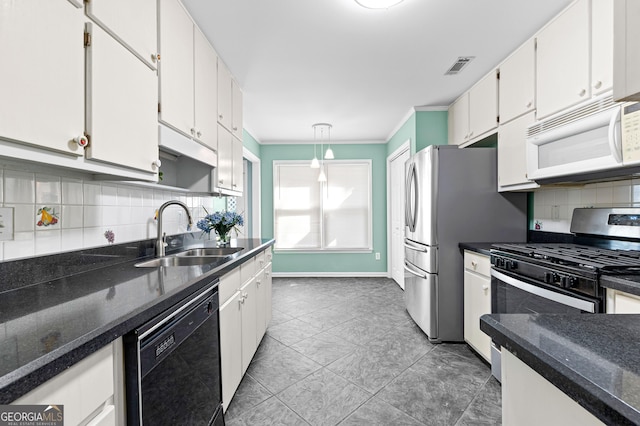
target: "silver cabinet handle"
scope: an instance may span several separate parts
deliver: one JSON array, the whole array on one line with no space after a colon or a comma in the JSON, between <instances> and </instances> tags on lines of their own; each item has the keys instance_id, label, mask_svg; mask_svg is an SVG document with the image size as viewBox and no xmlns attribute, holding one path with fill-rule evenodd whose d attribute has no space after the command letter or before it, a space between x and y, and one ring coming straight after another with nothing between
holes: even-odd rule
<instances>
[{"instance_id":1,"label":"silver cabinet handle","mask_svg":"<svg viewBox=\"0 0 640 426\"><path fill-rule=\"evenodd\" d=\"M197 131L196 135L197 137L201 137L202 133L199 131Z\"/></svg>"},{"instance_id":2,"label":"silver cabinet handle","mask_svg":"<svg viewBox=\"0 0 640 426\"><path fill-rule=\"evenodd\" d=\"M594 88L596 89L600 89L602 86L602 81L597 81L596 83L595 81Z\"/></svg>"},{"instance_id":3,"label":"silver cabinet handle","mask_svg":"<svg viewBox=\"0 0 640 426\"><path fill-rule=\"evenodd\" d=\"M585 96L586 92L586 89L582 89L581 91L580 89L579 96L581 97Z\"/></svg>"}]
</instances>

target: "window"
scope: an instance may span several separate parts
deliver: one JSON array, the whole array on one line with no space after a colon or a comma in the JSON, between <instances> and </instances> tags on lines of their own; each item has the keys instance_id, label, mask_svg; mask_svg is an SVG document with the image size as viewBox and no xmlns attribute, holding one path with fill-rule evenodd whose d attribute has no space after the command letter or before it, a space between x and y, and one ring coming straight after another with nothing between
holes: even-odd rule
<instances>
[{"instance_id":1,"label":"window","mask_svg":"<svg viewBox=\"0 0 640 426\"><path fill-rule=\"evenodd\" d=\"M310 168L308 162L280 161L274 162L274 222L276 244L275 248L281 250L299 250L306 251L325 250L348 251L371 250L371 161L367 160L324 161L323 167L327 178L326 182L318 182L319 170Z\"/></svg>"}]
</instances>

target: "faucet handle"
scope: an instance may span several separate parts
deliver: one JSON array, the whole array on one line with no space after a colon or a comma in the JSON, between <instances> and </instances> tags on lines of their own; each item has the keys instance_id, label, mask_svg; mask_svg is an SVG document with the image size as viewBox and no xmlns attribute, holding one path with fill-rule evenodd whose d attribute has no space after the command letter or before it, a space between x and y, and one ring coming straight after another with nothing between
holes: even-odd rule
<instances>
[{"instance_id":1,"label":"faucet handle","mask_svg":"<svg viewBox=\"0 0 640 426\"><path fill-rule=\"evenodd\" d=\"M162 236L162 243L163 247L169 246L168 245L166 241L166 232L164 232Z\"/></svg>"}]
</instances>

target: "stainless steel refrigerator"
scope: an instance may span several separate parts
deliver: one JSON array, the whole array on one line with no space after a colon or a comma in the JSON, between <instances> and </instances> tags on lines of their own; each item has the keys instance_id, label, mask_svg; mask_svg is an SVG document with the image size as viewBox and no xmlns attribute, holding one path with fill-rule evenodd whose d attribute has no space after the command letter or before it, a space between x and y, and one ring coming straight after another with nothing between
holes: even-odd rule
<instances>
[{"instance_id":1,"label":"stainless steel refrigerator","mask_svg":"<svg viewBox=\"0 0 640 426\"><path fill-rule=\"evenodd\" d=\"M433 342L452 341L463 341L463 257L457 245L461 242L526 242L527 222L527 198L525 193L497 193L496 148L469 148L459 149L456 145L428 146L414 155L405 164L406 185L405 226L405 299L407 311L416 323Z\"/></svg>"}]
</instances>

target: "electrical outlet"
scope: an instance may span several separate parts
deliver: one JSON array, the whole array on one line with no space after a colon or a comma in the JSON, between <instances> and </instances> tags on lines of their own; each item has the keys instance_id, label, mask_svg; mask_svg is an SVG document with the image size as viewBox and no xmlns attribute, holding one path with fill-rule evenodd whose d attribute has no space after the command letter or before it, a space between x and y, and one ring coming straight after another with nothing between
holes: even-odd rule
<instances>
[{"instance_id":1,"label":"electrical outlet","mask_svg":"<svg viewBox=\"0 0 640 426\"><path fill-rule=\"evenodd\" d=\"M377 252L375 254L375 260L379 260L381 259L380 254L381 253Z\"/></svg>"}]
</instances>

